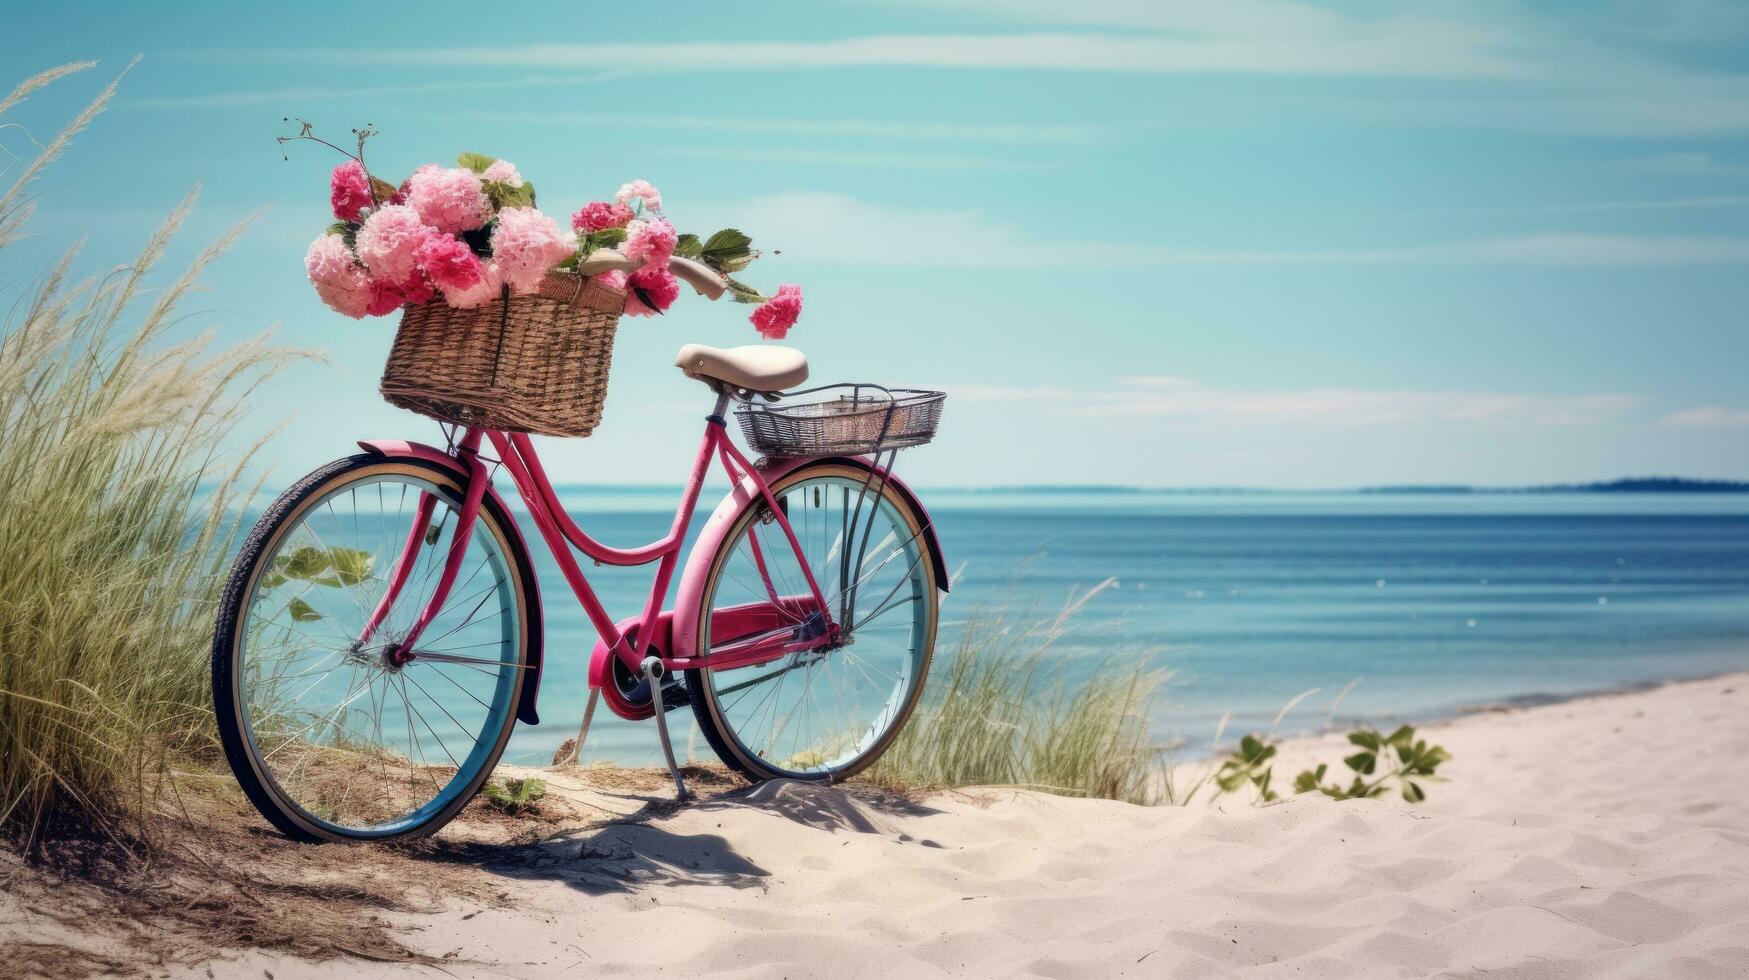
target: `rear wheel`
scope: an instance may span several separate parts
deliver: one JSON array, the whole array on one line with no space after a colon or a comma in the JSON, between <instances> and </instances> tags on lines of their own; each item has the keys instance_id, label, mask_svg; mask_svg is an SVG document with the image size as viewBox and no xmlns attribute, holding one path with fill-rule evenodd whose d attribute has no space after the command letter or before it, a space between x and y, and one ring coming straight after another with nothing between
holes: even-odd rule
<instances>
[{"instance_id":1,"label":"rear wheel","mask_svg":"<svg viewBox=\"0 0 1749 980\"><path fill-rule=\"evenodd\" d=\"M365 455L337 461L305 477L266 509L238 556L222 604L213 647L213 693L221 737L232 769L256 808L282 832L302 840L381 840L420 837L442 826L465 805L493 769L514 727L517 704L529 670L531 567L510 530L511 518L490 498L481 506L455 586L407 659L398 644L435 590L460 512L464 489L454 472L430 462ZM367 642L357 640L388 585L396 560L422 521L414 561L397 600Z\"/></svg>"},{"instance_id":2,"label":"rear wheel","mask_svg":"<svg viewBox=\"0 0 1749 980\"><path fill-rule=\"evenodd\" d=\"M893 486L867 485L868 472L856 466L824 462L799 468L773 485L773 496L784 510L835 621L845 630L840 643L752 666L691 669L686 674L689 697L700 727L720 759L750 778L846 779L872 764L896 738L919 698L932 656L937 616L937 583L921 516ZM811 597L795 554L766 504L756 499L736 521L714 558L699 611L699 653L708 661L712 650L749 640L746 636L712 636L711 624L723 611L761 605L779 609L779 629L806 636L806 612L788 612L781 599Z\"/></svg>"}]
</instances>

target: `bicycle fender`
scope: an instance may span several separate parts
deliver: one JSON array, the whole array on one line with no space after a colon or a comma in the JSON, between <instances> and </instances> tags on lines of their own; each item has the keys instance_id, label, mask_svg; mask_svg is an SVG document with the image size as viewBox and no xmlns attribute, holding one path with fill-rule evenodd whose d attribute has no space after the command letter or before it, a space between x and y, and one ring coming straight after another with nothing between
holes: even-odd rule
<instances>
[{"instance_id":1,"label":"bicycle fender","mask_svg":"<svg viewBox=\"0 0 1749 980\"><path fill-rule=\"evenodd\" d=\"M529 662L532 676L522 689L517 709L517 720L529 725L538 725L537 700L542 671L544 644L542 605L537 576L533 574L533 554L529 550L512 512L494 486L488 483L485 493L511 517L508 530L515 544L530 563L530 574L526 583L530 600ZM371 454L388 458L412 458L437 464L451 471L466 484L467 469L452 456L432 446L400 440L359 440L359 447Z\"/></svg>"},{"instance_id":2,"label":"bicycle fender","mask_svg":"<svg viewBox=\"0 0 1749 980\"><path fill-rule=\"evenodd\" d=\"M762 495L750 479L744 479L725 496L706 521L692 547L676 593L671 638L671 654L676 657L697 657L699 625L697 614L708 579L713 558L743 510ZM905 500L923 521L923 537L932 563L938 588L945 593L950 590L949 574L934 522L914 492L896 475L884 471L884 478ZM769 485L797 470L808 466L825 463L844 465L870 472L878 472L873 462L864 457L843 456L776 460L759 470L760 477Z\"/></svg>"}]
</instances>

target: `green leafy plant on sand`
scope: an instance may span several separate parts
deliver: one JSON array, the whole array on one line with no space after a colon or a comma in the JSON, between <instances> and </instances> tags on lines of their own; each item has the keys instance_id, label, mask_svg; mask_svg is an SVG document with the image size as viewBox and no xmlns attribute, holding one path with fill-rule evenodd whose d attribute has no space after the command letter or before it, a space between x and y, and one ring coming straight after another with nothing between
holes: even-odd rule
<instances>
[{"instance_id":1,"label":"green leafy plant on sand","mask_svg":"<svg viewBox=\"0 0 1749 980\"><path fill-rule=\"evenodd\" d=\"M1020 629L1006 613L978 615L965 624L950 658L931 679L919 707L893 746L867 774L876 783L913 787L989 785L1021 786L1066 795L1112 799L1142 804L1166 803L1160 751L1150 743L1152 695L1167 675L1146 669L1140 657L1127 661L1135 665L1099 674L1077 688L1043 678L1052 665L1048 658L1073 616L1092 598L1117 583L1110 579L1069 601L1054 619Z\"/></svg>"},{"instance_id":2,"label":"green leafy plant on sand","mask_svg":"<svg viewBox=\"0 0 1749 980\"><path fill-rule=\"evenodd\" d=\"M1293 793L1319 792L1338 800L1382 797L1394 787L1408 802L1422 802L1426 797L1424 783L1441 780L1436 774L1438 766L1452 757L1444 748L1416 738L1413 726L1403 725L1388 735L1364 726L1348 733L1347 740L1361 750L1342 759L1344 764L1353 774L1349 784L1324 782L1330 766L1323 763L1297 774L1293 783ZM1257 802L1271 802L1280 797L1271 786L1277 744L1269 738L1248 733L1222 761L1213 778L1221 794L1232 794L1250 786Z\"/></svg>"},{"instance_id":3,"label":"green leafy plant on sand","mask_svg":"<svg viewBox=\"0 0 1749 980\"><path fill-rule=\"evenodd\" d=\"M1278 746L1253 734L1243 736L1238 747L1223 760L1215 775L1216 784L1222 794L1236 793L1248 784L1255 790L1257 800L1265 802L1276 800L1279 795L1271 788L1273 760Z\"/></svg>"},{"instance_id":4,"label":"green leafy plant on sand","mask_svg":"<svg viewBox=\"0 0 1749 980\"><path fill-rule=\"evenodd\" d=\"M491 780L482 788L482 794L487 803L505 813L514 815L531 806L546 795L546 781L536 778L523 778L503 781Z\"/></svg>"},{"instance_id":5,"label":"green leafy plant on sand","mask_svg":"<svg viewBox=\"0 0 1749 980\"><path fill-rule=\"evenodd\" d=\"M1362 750L1343 759L1344 765L1354 773L1349 786L1323 783L1328 766L1321 763L1313 770L1303 771L1295 777L1295 793L1318 791L1337 799L1372 798L1384 795L1392 785L1396 786L1405 800L1419 803L1427 797L1422 783L1441 780L1436 774L1438 766L1452 757L1445 749L1416 738L1414 728L1405 724L1386 736L1371 728L1360 728L1349 733L1348 740ZM1381 761L1388 767L1380 771Z\"/></svg>"},{"instance_id":6,"label":"green leafy plant on sand","mask_svg":"<svg viewBox=\"0 0 1749 980\"><path fill-rule=\"evenodd\" d=\"M205 655L225 551L238 526L239 479L248 453L222 458L219 447L237 420L237 404L267 372L290 356L258 339L227 350L212 350L210 334L172 343L178 304L195 286L199 273L238 232L227 234L173 281L155 284L147 279L194 202L191 196L174 212L134 262L93 280L70 279L75 252L65 254L12 301L0 327L0 616L0 834L34 848L48 832L103 833L120 842L146 840L143 816L163 786L171 758L208 748L213 730ZM111 84L0 191L0 255L20 241L34 203L24 191L109 102L120 79ZM0 116L39 87L91 66L82 62L38 74L0 101Z\"/></svg>"}]
</instances>

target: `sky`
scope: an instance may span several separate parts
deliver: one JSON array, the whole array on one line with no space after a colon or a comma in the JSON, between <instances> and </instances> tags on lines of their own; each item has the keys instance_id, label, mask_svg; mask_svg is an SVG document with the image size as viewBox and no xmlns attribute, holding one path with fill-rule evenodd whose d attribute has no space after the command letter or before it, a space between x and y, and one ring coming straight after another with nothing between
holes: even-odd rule
<instances>
[{"instance_id":1,"label":"sky","mask_svg":"<svg viewBox=\"0 0 1749 980\"><path fill-rule=\"evenodd\" d=\"M1388 483L1528 484L1659 474L1749 479L1749 4L1692 0L1574 4L1119 0L499 6L431 1L418 4L6 4L0 88L63 61L97 58L100 66L34 95L0 130L0 168L14 167L138 56L112 106L38 185L37 238L0 255L1 309L67 246L83 239L86 272L125 262L192 186L202 198L163 275L237 221L262 211L210 273L180 332L216 327L224 344L273 328L279 341L322 352L263 388L238 443L275 431L258 460L281 485L366 438L438 439L435 424L385 405L374 390L394 320L351 321L323 308L303 278L302 252L327 222L326 173L340 158L316 145L277 146L290 115L335 138L369 122L371 169L392 179L471 150L513 160L557 217L637 176L657 183L680 230L742 227L767 254L746 274L755 285L802 284L807 310L787 342L807 352L816 382L864 380L949 391L941 438L900 463L922 485L1098 484L1326 488ZM549 471L567 483L676 483L683 479L710 395L671 366L679 345L759 343L744 308L687 294L665 318L622 320L604 424L588 441L543 440Z\"/></svg>"}]
</instances>

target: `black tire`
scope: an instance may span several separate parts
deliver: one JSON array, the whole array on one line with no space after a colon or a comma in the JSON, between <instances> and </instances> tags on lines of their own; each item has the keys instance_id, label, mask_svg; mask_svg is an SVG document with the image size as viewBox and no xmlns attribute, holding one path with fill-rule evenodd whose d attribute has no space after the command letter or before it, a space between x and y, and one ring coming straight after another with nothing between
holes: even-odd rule
<instances>
[{"instance_id":1,"label":"black tire","mask_svg":"<svg viewBox=\"0 0 1749 980\"><path fill-rule=\"evenodd\" d=\"M345 829L311 822L295 805L282 798L271 778L258 769L245 733L237 682L237 642L245 605L256 583L263 557L271 553L283 530L292 524L310 502L319 500L330 490L377 472L418 476L440 487L459 505L461 489L456 472L439 464L411 458L361 454L334 461L311 472L280 495L262 514L241 547L221 599L215 629L212 658L212 689L217 726L229 766L253 806L277 829L292 839L310 843L407 840L430 835L452 819L472 798L497 764L516 722L516 711L510 711L486 764L453 803L419 825L396 833L348 833ZM532 597L536 595L534 569L514 530L514 520L490 494L484 499L478 520L497 534L502 548L517 569L522 636L521 650L525 667L537 655L539 618ZM513 704L519 702L530 670L518 670Z\"/></svg>"},{"instance_id":2,"label":"black tire","mask_svg":"<svg viewBox=\"0 0 1749 980\"><path fill-rule=\"evenodd\" d=\"M760 782L775 778L794 778L792 774L766 768L758 759L737 749L735 738L725 730L709 681L701 667L685 671L688 698L700 731L721 762L751 781ZM919 564L926 578L925 594L931 606L930 630L919 668L920 673L889 731L855 761L829 775L833 783L854 777L880 758L905 727L922 694L932 660L938 616L934 609L940 595L933 562L926 553ZM771 486L774 495L808 479L832 473L862 479L866 471L841 462L823 460L799 467ZM756 499L737 518L712 561L710 577L716 579L743 530L763 509ZM882 489L882 496L918 533L926 522L900 490L889 484ZM706 585L697 617L708 617L715 587ZM919 541L919 547L927 549L927 543Z\"/></svg>"}]
</instances>

